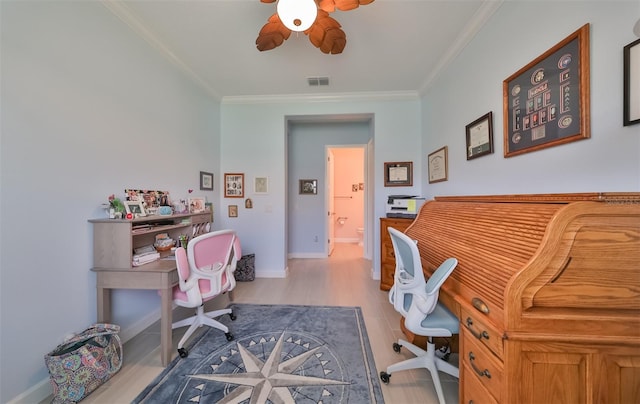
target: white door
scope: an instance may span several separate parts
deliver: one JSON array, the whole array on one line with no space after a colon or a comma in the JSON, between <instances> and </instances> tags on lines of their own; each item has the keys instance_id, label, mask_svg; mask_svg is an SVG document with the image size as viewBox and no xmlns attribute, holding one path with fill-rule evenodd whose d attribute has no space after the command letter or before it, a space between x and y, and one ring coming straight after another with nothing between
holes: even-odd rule
<instances>
[{"instance_id":1,"label":"white door","mask_svg":"<svg viewBox=\"0 0 640 404\"><path fill-rule=\"evenodd\" d=\"M327 256L331 255L334 249L335 229L335 209L334 186L334 155L332 149L327 148L326 181L326 194L328 199L325 205L328 207L327 216Z\"/></svg>"}]
</instances>

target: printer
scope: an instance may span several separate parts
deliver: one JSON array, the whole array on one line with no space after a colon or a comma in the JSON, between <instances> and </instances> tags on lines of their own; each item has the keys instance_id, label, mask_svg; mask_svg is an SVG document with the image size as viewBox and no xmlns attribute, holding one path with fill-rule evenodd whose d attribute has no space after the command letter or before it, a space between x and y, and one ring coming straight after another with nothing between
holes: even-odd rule
<instances>
[{"instance_id":1,"label":"printer","mask_svg":"<svg viewBox=\"0 0 640 404\"><path fill-rule=\"evenodd\" d=\"M420 208L425 201L425 198L409 195L389 195L388 198L386 208L386 217L391 218L415 218Z\"/></svg>"}]
</instances>

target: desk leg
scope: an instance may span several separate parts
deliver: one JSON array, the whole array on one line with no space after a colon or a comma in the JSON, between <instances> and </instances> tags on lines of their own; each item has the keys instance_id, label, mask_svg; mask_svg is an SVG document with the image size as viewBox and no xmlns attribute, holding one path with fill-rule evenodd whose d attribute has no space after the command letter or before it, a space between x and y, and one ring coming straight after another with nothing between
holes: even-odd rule
<instances>
[{"instance_id":1,"label":"desk leg","mask_svg":"<svg viewBox=\"0 0 640 404\"><path fill-rule=\"evenodd\" d=\"M162 366L167 366L171 360L172 354L172 288L170 285L169 287L161 290L161 322L160 326L161 338L161 358Z\"/></svg>"},{"instance_id":2,"label":"desk leg","mask_svg":"<svg viewBox=\"0 0 640 404\"><path fill-rule=\"evenodd\" d=\"M111 321L111 289L106 289L101 287L97 287L97 322L102 323L107 323Z\"/></svg>"}]
</instances>

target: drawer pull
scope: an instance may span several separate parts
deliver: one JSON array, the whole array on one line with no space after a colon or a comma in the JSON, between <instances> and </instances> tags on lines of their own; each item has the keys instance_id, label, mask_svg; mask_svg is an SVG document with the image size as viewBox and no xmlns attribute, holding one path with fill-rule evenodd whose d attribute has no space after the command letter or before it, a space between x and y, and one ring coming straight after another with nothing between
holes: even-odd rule
<instances>
[{"instance_id":1,"label":"drawer pull","mask_svg":"<svg viewBox=\"0 0 640 404\"><path fill-rule=\"evenodd\" d=\"M475 308L481 312L485 314L487 314L490 312L489 308L480 298L474 297L471 302L474 307Z\"/></svg>"},{"instance_id":2,"label":"drawer pull","mask_svg":"<svg viewBox=\"0 0 640 404\"><path fill-rule=\"evenodd\" d=\"M474 359L475 361L475 357L473 353L473 352L469 352L469 361L472 368L480 377L484 376L490 379L491 375L488 369L481 370L475 366Z\"/></svg>"},{"instance_id":3,"label":"drawer pull","mask_svg":"<svg viewBox=\"0 0 640 404\"><path fill-rule=\"evenodd\" d=\"M485 329L481 332L474 331L472 328L473 322L472 320L469 316L466 321L466 324L467 328L472 334L474 336L481 341L483 337L484 338L488 340L490 337L487 331Z\"/></svg>"}]
</instances>

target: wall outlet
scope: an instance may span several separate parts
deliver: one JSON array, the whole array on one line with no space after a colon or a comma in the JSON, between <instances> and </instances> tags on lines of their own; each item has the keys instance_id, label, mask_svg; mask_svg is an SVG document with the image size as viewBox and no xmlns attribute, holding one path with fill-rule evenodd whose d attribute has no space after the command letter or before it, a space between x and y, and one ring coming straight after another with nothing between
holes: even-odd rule
<instances>
[{"instance_id":1,"label":"wall outlet","mask_svg":"<svg viewBox=\"0 0 640 404\"><path fill-rule=\"evenodd\" d=\"M318 235L314 236L314 242L318 242L318 236L316 236Z\"/></svg>"}]
</instances>

